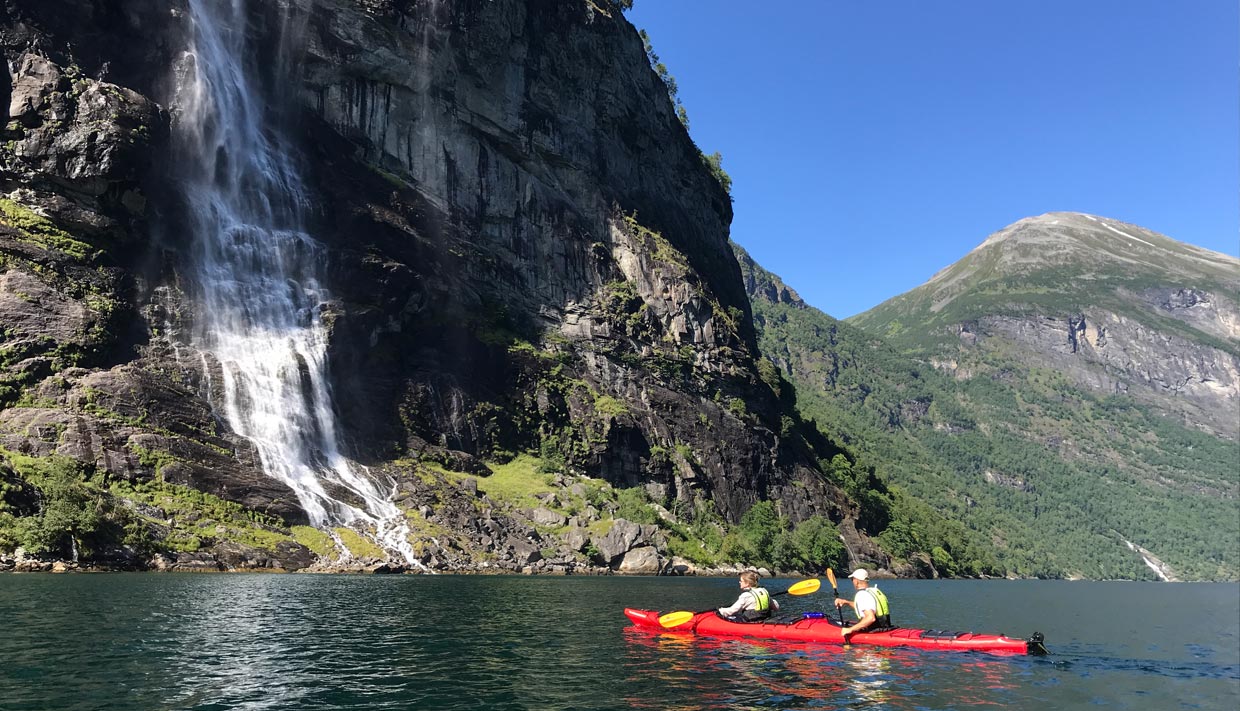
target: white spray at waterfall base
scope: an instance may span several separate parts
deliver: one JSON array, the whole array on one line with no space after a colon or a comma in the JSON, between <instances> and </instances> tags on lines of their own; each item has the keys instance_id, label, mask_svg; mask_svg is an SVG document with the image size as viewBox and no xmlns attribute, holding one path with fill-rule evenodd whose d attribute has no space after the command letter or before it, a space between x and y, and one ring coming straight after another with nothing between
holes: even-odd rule
<instances>
[{"instance_id":1,"label":"white spray at waterfall base","mask_svg":"<svg viewBox=\"0 0 1240 711\"><path fill-rule=\"evenodd\" d=\"M178 166L182 172L189 230L194 245L193 272L197 298L194 343L204 355L204 373L220 372L222 382L208 384L208 391L221 393L214 404L235 432L254 442L264 473L290 486L315 527L348 526L371 536L392 555L423 570L410 545L407 518L363 468L353 464L340 453L326 360L327 332L320 313L330 297L317 278L324 261L323 248L303 227L307 195L292 153L274 129L278 124L265 108L246 38L246 0L189 0L192 44L177 66L177 92L174 108Z\"/></svg>"}]
</instances>

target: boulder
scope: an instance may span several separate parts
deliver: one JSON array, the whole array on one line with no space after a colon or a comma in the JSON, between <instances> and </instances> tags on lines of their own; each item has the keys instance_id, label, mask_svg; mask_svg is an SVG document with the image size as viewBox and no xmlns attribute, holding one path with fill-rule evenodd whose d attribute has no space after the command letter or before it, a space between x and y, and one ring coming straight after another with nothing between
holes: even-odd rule
<instances>
[{"instance_id":1,"label":"boulder","mask_svg":"<svg viewBox=\"0 0 1240 711\"><path fill-rule=\"evenodd\" d=\"M642 546L631 550L626 553L618 566L617 571L622 574L643 575L653 575L658 574L661 568L658 550L652 546Z\"/></svg>"},{"instance_id":2,"label":"boulder","mask_svg":"<svg viewBox=\"0 0 1240 711\"><path fill-rule=\"evenodd\" d=\"M562 514L544 507L539 507L530 512L530 519L537 525L548 527L557 527L565 525L567 517Z\"/></svg>"},{"instance_id":3,"label":"boulder","mask_svg":"<svg viewBox=\"0 0 1240 711\"><path fill-rule=\"evenodd\" d=\"M625 519L616 519L613 523L612 528L604 535L592 539L598 551L598 557L601 563L610 566L626 553L633 548L641 535L641 526Z\"/></svg>"}]
</instances>

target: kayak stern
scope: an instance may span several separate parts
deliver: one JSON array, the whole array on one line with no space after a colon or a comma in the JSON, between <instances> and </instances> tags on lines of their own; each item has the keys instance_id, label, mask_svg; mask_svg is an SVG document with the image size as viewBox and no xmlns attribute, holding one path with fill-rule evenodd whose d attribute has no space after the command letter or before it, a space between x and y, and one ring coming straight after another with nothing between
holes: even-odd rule
<instances>
[{"instance_id":1,"label":"kayak stern","mask_svg":"<svg viewBox=\"0 0 1240 711\"><path fill-rule=\"evenodd\" d=\"M1045 645L1045 638L1043 634L1039 632L1034 632L1032 636L1026 640L1027 646L1027 654L1040 656L1050 654Z\"/></svg>"}]
</instances>

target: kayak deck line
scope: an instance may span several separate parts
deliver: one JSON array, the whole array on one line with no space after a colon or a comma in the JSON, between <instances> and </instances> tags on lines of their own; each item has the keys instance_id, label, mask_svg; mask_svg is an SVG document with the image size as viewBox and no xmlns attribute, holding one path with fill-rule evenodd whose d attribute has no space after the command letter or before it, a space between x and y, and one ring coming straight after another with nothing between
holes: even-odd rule
<instances>
[{"instance_id":1,"label":"kayak deck line","mask_svg":"<svg viewBox=\"0 0 1240 711\"><path fill-rule=\"evenodd\" d=\"M659 611L625 608L625 614L636 627L668 633L687 634L716 637L739 637L813 643L874 645L1014 654L1047 655L1042 633L1036 632L1027 639L1012 638L1005 635L896 627L852 633L845 639L840 624L819 612L780 615L761 622L737 622L724 618L713 611L700 613L681 624L666 628L659 624Z\"/></svg>"}]
</instances>

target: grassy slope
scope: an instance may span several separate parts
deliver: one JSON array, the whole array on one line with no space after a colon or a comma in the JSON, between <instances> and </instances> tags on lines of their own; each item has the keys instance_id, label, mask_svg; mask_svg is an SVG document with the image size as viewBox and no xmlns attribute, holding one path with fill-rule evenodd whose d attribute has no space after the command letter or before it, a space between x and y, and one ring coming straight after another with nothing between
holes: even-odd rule
<instances>
[{"instance_id":1,"label":"grassy slope","mask_svg":"<svg viewBox=\"0 0 1240 711\"><path fill-rule=\"evenodd\" d=\"M882 476L908 494L967 526L978 545L989 545L1005 569L1020 575L1149 578L1154 574L1121 543L1123 538L1155 552L1181 577L1191 579L1235 579L1240 573L1240 554L1235 543L1236 446L1167 422L1123 398L1099 398L1076 390L1054 372L1026 368L996 352L980 377L957 383L856 328L815 310L754 298L763 353L790 368L803 411L873 464ZM775 278L757 268L759 281ZM965 300L958 307L975 308Z\"/></svg>"}]
</instances>

